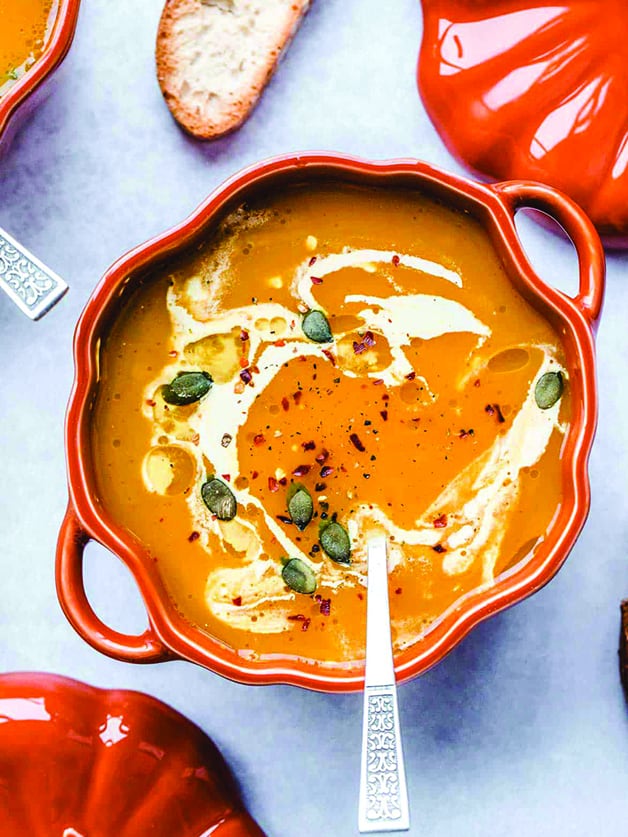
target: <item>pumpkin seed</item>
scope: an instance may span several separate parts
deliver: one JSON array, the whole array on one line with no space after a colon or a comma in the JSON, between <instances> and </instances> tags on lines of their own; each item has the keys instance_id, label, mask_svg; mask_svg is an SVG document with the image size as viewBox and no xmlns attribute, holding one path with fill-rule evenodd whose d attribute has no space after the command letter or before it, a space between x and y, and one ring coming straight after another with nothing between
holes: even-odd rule
<instances>
[{"instance_id":1,"label":"pumpkin seed","mask_svg":"<svg viewBox=\"0 0 628 837\"><path fill-rule=\"evenodd\" d=\"M209 510L220 520L230 520L234 518L237 512L237 502L234 495L228 486L220 480L214 477L210 477L201 487L201 494L203 501Z\"/></svg>"},{"instance_id":2,"label":"pumpkin seed","mask_svg":"<svg viewBox=\"0 0 628 837\"><path fill-rule=\"evenodd\" d=\"M211 388L213 380L209 373L202 371L184 371L177 374L170 384L163 386L161 393L164 400L169 404L179 406L187 405L195 402L199 400L208 393Z\"/></svg>"},{"instance_id":3,"label":"pumpkin seed","mask_svg":"<svg viewBox=\"0 0 628 837\"><path fill-rule=\"evenodd\" d=\"M282 570L282 577L286 585L298 593L307 594L311 594L315 592L317 585L316 575L310 567L303 561L297 558L292 558L285 563Z\"/></svg>"},{"instance_id":4,"label":"pumpkin seed","mask_svg":"<svg viewBox=\"0 0 628 837\"><path fill-rule=\"evenodd\" d=\"M564 389L564 380L561 372L547 372L540 377L535 386L535 400L538 407L543 410L549 409L555 405L562 396Z\"/></svg>"},{"instance_id":5,"label":"pumpkin seed","mask_svg":"<svg viewBox=\"0 0 628 837\"><path fill-rule=\"evenodd\" d=\"M311 340L318 343L327 343L332 342L333 338L329 323L322 311L318 310L310 310L304 316L302 320L302 329L305 335Z\"/></svg>"},{"instance_id":6,"label":"pumpkin seed","mask_svg":"<svg viewBox=\"0 0 628 837\"><path fill-rule=\"evenodd\" d=\"M338 523L333 521L320 531L319 538L322 547L325 552L333 561L343 564L351 564L351 545L349 536L346 530Z\"/></svg>"},{"instance_id":7,"label":"pumpkin seed","mask_svg":"<svg viewBox=\"0 0 628 837\"><path fill-rule=\"evenodd\" d=\"M312 519L313 515L313 502L310 494L307 489L299 483L293 483L290 487L287 498L287 507L292 520L299 530L303 531Z\"/></svg>"}]
</instances>

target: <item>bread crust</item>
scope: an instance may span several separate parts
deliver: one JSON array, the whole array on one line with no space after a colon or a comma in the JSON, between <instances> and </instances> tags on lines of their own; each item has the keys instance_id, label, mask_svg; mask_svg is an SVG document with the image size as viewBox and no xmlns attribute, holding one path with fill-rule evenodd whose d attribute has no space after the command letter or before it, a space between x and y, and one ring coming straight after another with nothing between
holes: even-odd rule
<instances>
[{"instance_id":1,"label":"bread crust","mask_svg":"<svg viewBox=\"0 0 628 837\"><path fill-rule=\"evenodd\" d=\"M157 35L156 48L157 77L163 96L172 115L182 128L194 137L204 140L211 140L225 135L237 129L251 113L276 68L279 61L289 45L310 5L311 0L293 0L288 14L278 27L273 47L268 53L266 61L259 66L252 76L248 88L240 93L235 101L225 102L219 118L212 120L198 108L192 109L185 103L174 85L174 79L181 73L181 56L178 48L176 26L183 18L202 12L203 0L167 0L161 16Z\"/></svg>"}]
</instances>

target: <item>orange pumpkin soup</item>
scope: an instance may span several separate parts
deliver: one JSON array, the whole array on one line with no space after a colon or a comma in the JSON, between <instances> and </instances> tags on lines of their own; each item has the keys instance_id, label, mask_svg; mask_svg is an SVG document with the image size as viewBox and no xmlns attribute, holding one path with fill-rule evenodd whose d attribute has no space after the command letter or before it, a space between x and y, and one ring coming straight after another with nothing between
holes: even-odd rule
<instances>
[{"instance_id":1,"label":"orange pumpkin soup","mask_svg":"<svg viewBox=\"0 0 628 837\"><path fill-rule=\"evenodd\" d=\"M29 70L41 55L45 46L49 28L56 14L57 0L0 0L0 96L16 80Z\"/></svg>"},{"instance_id":2,"label":"orange pumpkin soup","mask_svg":"<svg viewBox=\"0 0 628 837\"><path fill-rule=\"evenodd\" d=\"M389 542L390 597L395 649L407 648L465 593L492 583L497 574L530 554L546 534L561 499L560 451L569 414L569 390L563 349L553 326L512 287L481 223L416 191L323 183L256 198L230 214L195 250L150 276L131 294L101 348L99 386L94 408L93 454L100 500L112 519L130 530L149 550L180 613L194 624L248 656L293 655L345 665L364 654L366 544L370 534L385 533Z\"/></svg>"}]
</instances>

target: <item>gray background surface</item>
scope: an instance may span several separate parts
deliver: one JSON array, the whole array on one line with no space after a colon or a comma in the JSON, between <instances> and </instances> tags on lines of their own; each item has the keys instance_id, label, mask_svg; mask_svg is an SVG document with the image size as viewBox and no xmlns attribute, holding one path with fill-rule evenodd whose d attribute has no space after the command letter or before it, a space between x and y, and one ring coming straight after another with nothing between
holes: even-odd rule
<instances>
[{"instance_id":1,"label":"gray background surface","mask_svg":"<svg viewBox=\"0 0 628 837\"><path fill-rule=\"evenodd\" d=\"M169 116L155 81L153 47L161 0L140 0L130 3L84 0L77 35L61 84L20 133L0 167L0 223L69 281L71 293L44 321L33 325L4 297L0 299L0 450L3 458L0 485L0 669L57 671L98 685L141 689L174 705L214 737L237 774L250 809L271 837L355 834L362 697L322 695L287 687L252 688L234 684L186 662L144 667L116 663L91 650L72 630L59 610L54 590L54 548L67 497L62 432L65 406L72 379L71 342L74 324L89 294L107 266L123 252L185 217L218 183L244 165L273 154L304 149L329 149L376 158L415 156L458 171L422 109L414 81L422 15L417 0L318 0L252 118L234 136L203 146L183 136ZM609 258L606 308L599 334L600 424L590 466L593 497L590 519L568 562L550 585L527 601L481 625L435 669L399 690L415 836L625 835L628 819L628 722L617 673L618 603L628 592L626 477L628 470L628 392L623 380L628 347L628 259L616 254ZM125 567L95 547L89 551L87 587L98 613L113 626L138 632L146 621L141 601ZM567 290L575 290L575 260L569 244L525 221L518 225L533 262L544 278Z\"/></svg>"}]
</instances>

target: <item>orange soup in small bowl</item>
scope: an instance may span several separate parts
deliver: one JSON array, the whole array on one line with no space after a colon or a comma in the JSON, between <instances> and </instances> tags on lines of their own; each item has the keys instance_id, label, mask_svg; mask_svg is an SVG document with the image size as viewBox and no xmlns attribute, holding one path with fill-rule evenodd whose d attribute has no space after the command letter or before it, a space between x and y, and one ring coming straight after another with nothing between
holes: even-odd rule
<instances>
[{"instance_id":1,"label":"orange soup in small bowl","mask_svg":"<svg viewBox=\"0 0 628 837\"><path fill-rule=\"evenodd\" d=\"M405 659L408 676L429 664L430 637L439 637L430 653L441 655L475 621L521 592L521 578L536 587L539 567L549 576L561 563L587 512L586 457L594 422L590 325L600 307L603 262L595 234L575 206L545 187L520 186L515 198L556 212L580 248L583 288L575 302L541 285L524 261L508 263L486 210L454 190L476 189L502 207L514 248L513 198L507 187L472 187L415 164L366 164L339 161L336 168L316 157L310 170L284 164L275 180L262 179L234 191L183 246L173 246L177 234L140 270L129 270L106 319L88 326L97 341L90 349L97 364L78 435L89 508L116 540L86 521L81 498L73 496L72 525L121 553L120 542L149 567L151 579L136 570L145 598L162 600L155 610L147 600L153 634L148 659L181 652L161 617L174 618L205 656L181 653L238 679L295 682L316 687L353 688L359 683L364 652L366 543L370 535L385 534L389 545L389 588L394 650L400 667ZM81 630L61 563L71 561L67 533L60 546L59 587L66 611ZM70 447L76 444L76 390L69 418ZM77 362L86 345L79 325Z\"/></svg>"}]
</instances>

